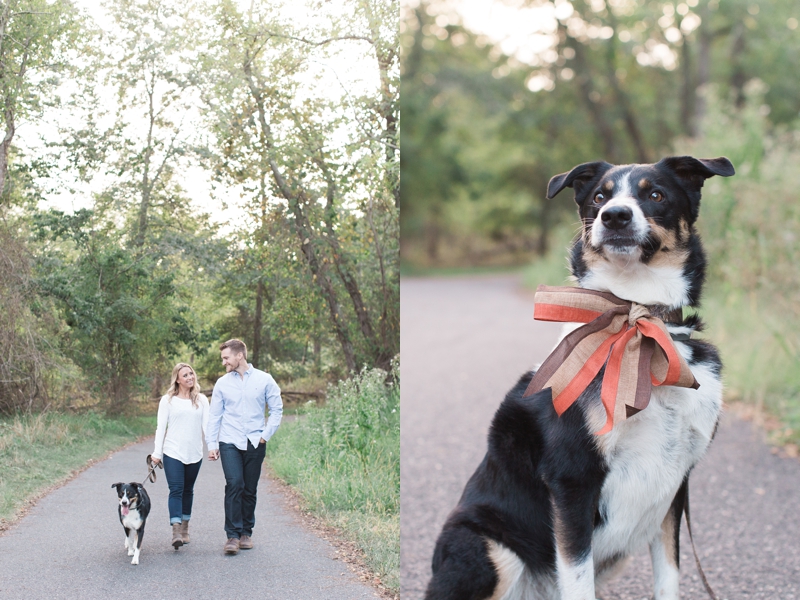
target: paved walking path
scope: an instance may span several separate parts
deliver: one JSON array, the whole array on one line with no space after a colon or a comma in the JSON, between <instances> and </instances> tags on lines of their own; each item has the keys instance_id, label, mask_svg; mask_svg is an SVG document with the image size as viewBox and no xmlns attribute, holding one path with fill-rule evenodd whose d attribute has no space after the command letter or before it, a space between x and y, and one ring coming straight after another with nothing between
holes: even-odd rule
<instances>
[{"instance_id":1,"label":"paved walking path","mask_svg":"<svg viewBox=\"0 0 800 600\"><path fill-rule=\"evenodd\" d=\"M403 600L419 600L430 576L430 562L436 537L465 484L486 451L486 434L491 418L505 394L523 372L544 359L556 341L560 326L532 321L532 294L521 292L516 277L489 277L401 280L401 337L403 360L401 463L401 593ZM708 578L721 600L800 600L800 462L771 455L760 434L745 422L726 416L706 458L697 466L691 480L692 519L696 542ZM631 562L624 575L598 594L604 600L648 600L652 595L652 571L646 549ZM685 526L681 536L682 599L707 598L696 572Z\"/></svg>"},{"instance_id":2,"label":"paved walking path","mask_svg":"<svg viewBox=\"0 0 800 600\"><path fill-rule=\"evenodd\" d=\"M41 500L24 519L0 537L0 599L88 600L116 598L169 599L350 600L377 597L373 589L359 582L343 562L335 560L336 549L301 526L285 508L283 496L273 491L270 481L263 476L259 486L253 549L231 556L224 555L224 479L220 462L204 461L197 480L190 532L192 542L176 551L170 546L171 534L167 506L168 490L163 470L158 470L158 481L145 484L153 505L146 527L139 566L131 565L124 546L124 532L118 518L116 492L110 485L119 481L140 481L146 471L145 456L153 450L152 439L113 454Z\"/></svg>"}]
</instances>

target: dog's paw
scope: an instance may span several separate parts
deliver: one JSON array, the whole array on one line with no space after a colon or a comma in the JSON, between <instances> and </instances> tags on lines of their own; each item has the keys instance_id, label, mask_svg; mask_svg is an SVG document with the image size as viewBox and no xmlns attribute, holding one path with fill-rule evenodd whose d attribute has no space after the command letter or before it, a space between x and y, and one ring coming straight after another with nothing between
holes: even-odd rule
<instances>
[{"instance_id":1,"label":"dog's paw","mask_svg":"<svg viewBox=\"0 0 800 600\"><path fill-rule=\"evenodd\" d=\"M135 555L131 562L132 565L138 565L139 563L139 557Z\"/></svg>"},{"instance_id":2,"label":"dog's paw","mask_svg":"<svg viewBox=\"0 0 800 600\"><path fill-rule=\"evenodd\" d=\"M135 553L134 549L129 547L127 555L129 556L133 556Z\"/></svg>"}]
</instances>

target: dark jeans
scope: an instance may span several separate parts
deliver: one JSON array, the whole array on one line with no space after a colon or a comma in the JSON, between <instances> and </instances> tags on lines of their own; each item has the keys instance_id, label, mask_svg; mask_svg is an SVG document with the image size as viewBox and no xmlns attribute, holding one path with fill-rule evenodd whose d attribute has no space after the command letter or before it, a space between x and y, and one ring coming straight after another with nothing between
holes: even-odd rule
<instances>
[{"instance_id":1,"label":"dark jeans","mask_svg":"<svg viewBox=\"0 0 800 600\"><path fill-rule=\"evenodd\" d=\"M243 451L238 449L235 445L223 442L219 443L220 458L226 481L225 492L225 530L228 538L239 538L243 535L251 536L255 521L256 496L258 483L260 477L262 464L264 460L266 444L261 444L256 448L248 441L247 450Z\"/></svg>"},{"instance_id":2,"label":"dark jeans","mask_svg":"<svg viewBox=\"0 0 800 600\"><path fill-rule=\"evenodd\" d=\"M193 498L193 488L203 460L190 464L185 464L169 456L163 455L163 462L165 474L170 492L168 502L170 523L179 523L183 520L190 520Z\"/></svg>"}]
</instances>

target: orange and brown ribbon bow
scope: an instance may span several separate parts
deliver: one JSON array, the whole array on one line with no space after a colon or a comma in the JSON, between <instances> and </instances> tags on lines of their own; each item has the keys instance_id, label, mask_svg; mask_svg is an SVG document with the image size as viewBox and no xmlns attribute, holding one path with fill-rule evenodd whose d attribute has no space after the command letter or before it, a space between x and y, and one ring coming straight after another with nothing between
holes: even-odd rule
<instances>
[{"instance_id":1,"label":"orange and brown ribbon bow","mask_svg":"<svg viewBox=\"0 0 800 600\"><path fill-rule=\"evenodd\" d=\"M623 300L609 293L579 288L539 286L535 295L534 319L548 321L586 323L566 336L540 367L525 392L525 397L546 388L552 388L553 405L559 416L571 406L605 365L601 394L607 417L606 425L595 434L602 435L611 430L615 422L625 419L645 408L649 404L652 386L670 385L697 389L699 385L686 362L677 350L662 320L651 315L646 306Z\"/></svg>"}]
</instances>

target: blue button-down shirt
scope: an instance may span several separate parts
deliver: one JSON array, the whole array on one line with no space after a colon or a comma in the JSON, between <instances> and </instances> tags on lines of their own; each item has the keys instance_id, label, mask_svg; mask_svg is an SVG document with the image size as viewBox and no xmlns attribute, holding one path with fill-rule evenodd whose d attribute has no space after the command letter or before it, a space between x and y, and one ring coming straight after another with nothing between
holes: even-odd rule
<instances>
[{"instance_id":1,"label":"blue button-down shirt","mask_svg":"<svg viewBox=\"0 0 800 600\"><path fill-rule=\"evenodd\" d=\"M271 375L250 365L243 378L237 371L231 371L219 379L215 384L209 409L208 425L206 429L206 442L209 450L217 450L220 442L231 443L241 450L246 450L248 440L257 448L261 438L268 440L277 430L281 422L283 405L280 394L280 389ZM265 409L269 406L269 419L265 422Z\"/></svg>"}]
</instances>

